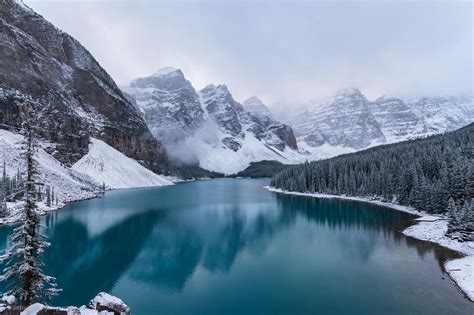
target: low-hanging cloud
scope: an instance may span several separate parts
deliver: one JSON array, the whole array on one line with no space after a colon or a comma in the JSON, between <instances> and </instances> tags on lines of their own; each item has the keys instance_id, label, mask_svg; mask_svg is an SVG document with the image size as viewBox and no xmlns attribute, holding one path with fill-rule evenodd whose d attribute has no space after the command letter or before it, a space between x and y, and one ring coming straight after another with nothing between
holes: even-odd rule
<instances>
[{"instance_id":1,"label":"low-hanging cloud","mask_svg":"<svg viewBox=\"0 0 474 315\"><path fill-rule=\"evenodd\" d=\"M320 2L216 1L83 1L51 1L25 0L25 2L55 24L81 41L93 54L118 83L124 85L134 78L149 75L161 67L169 65L181 68L189 80L199 89L209 83L226 83L239 101L256 94L266 102L301 102L321 97L344 87L358 87L371 98L384 94L405 97L451 94L473 94L473 30L472 2L466 1L427 2L417 1Z\"/></svg>"}]
</instances>

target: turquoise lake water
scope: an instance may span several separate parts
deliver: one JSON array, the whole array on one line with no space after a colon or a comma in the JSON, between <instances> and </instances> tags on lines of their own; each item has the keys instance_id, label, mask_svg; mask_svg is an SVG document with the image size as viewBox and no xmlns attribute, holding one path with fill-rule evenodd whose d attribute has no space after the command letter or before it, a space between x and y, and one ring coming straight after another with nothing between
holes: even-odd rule
<instances>
[{"instance_id":1,"label":"turquoise lake water","mask_svg":"<svg viewBox=\"0 0 474 315\"><path fill-rule=\"evenodd\" d=\"M43 220L52 244L45 254L46 271L56 277L63 291L52 303L58 305L83 305L101 291L106 291L123 299L136 315L149 314L474 314L474 305L461 294L442 269L443 261L457 255L436 245L405 237L400 232L414 219L411 215L393 210L351 201L327 200L275 194L261 189L269 180L222 179L183 183L167 187L110 191L102 198L73 203L61 210L47 215ZM11 227L1 227L0 242L5 246Z\"/></svg>"}]
</instances>

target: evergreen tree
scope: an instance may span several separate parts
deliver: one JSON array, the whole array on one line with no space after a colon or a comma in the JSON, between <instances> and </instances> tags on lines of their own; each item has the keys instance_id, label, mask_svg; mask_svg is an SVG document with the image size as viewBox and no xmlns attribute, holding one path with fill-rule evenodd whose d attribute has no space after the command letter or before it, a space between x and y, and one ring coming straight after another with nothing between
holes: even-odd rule
<instances>
[{"instance_id":1,"label":"evergreen tree","mask_svg":"<svg viewBox=\"0 0 474 315\"><path fill-rule=\"evenodd\" d=\"M25 181L26 189L24 196L24 206L21 215L21 224L15 228L10 237L11 244L2 258L6 263L4 274L0 276L0 281L6 281L13 288L7 293L17 297L23 307L25 307L37 302L45 302L45 299L52 297L58 292L54 278L46 275L42 271L42 267L41 258L45 248L50 245L46 241L46 236L40 233L39 228L40 217L37 211L36 200L37 194L35 189L36 183L37 171L36 162L34 157L35 151L35 144L33 132L29 123L25 123L25 140L26 182Z\"/></svg>"}]
</instances>

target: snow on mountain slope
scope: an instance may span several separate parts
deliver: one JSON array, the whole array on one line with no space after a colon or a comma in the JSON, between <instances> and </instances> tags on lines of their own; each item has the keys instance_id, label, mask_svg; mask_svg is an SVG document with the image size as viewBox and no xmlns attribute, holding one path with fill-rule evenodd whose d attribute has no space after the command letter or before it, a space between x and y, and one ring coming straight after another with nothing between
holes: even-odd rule
<instances>
[{"instance_id":1,"label":"snow on mountain slope","mask_svg":"<svg viewBox=\"0 0 474 315\"><path fill-rule=\"evenodd\" d=\"M242 133L242 137L239 141L239 149L235 151L228 147L221 141L229 136L222 132L216 124L212 121L208 121L193 136L186 138L183 142L177 143L168 147L168 153L171 158L179 160L186 164L198 163L201 168L229 175L237 173L249 166L251 162L266 160L275 160L285 164L304 162L306 156L292 149L286 148L282 151L270 146L266 145L255 137L253 133L247 131Z\"/></svg>"},{"instance_id":2,"label":"snow on mountain slope","mask_svg":"<svg viewBox=\"0 0 474 315\"><path fill-rule=\"evenodd\" d=\"M143 78L139 78L131 82L130 87L125 88L126 92L135 99L137 105L140 109L153 135L162 142L166 144L173 143L179 141L193 133L193 132L202 125L204 112L199 101L197 93L189 81L186 80L181 70L170 67L167 67L159 70L151 76Z\"/></svg>"},{"instance_id":3,"label":"snow on mountain slope","mask_svg":"<svg viewBox=\"0 0 474 315\"><path fill-rule=\"evenodd\" d=\"M416 113L425 120L428 134L438 133L455 130L472 122L474 122L474 97L452 96L447 96L443 97L425 97L414 99L407 101L407 105Z\"/></svg>"},{"instance_id":4,"label":"snow on mountain slope","mask_svg":"<svg viewBox=\"0 0 474 315\"><path fill-rule=\"evenodd\" d=\"M115 189L170 185L174 184L164 177L156 174L141 165L136 161L126 156L99 139L91 138L91 142L89 146L89 152L73 165L72 169L78 172L85 174L94 179L94 181L100 184L103 183L109 188Z\"/></svg>"},{"instance_id":5,"label":"snow on mountain slope","mask_svg":"<svg viewBox=\"0 0 474 315\"><path fill-rule=\"evenodd\" d=\"M49 144L45 142L41 142L35 157L38 164L39 177L38 181L54 189L54 193L58 198L59 204L48 207L42 202L39 203L39 209L45 212L59 208L70 202L95 197L98 188L93 182L91 178L74 170L69 169L68 167L61 163L45 151ZM22 156L22 146L23 136L9 131L0 129L0 162L5 161L7 174L8 176L12 177L16 175L18 171L24 176L25 168L24 158ZM16 215L18 204L8 203L12 213L6 220L6 222L13 222L18 219Z\"/></svg>"},{"instance_id":6,"label":"snow on mountain slope","mask_svg":"<svg viewBox=\"0 0 474 315\"><path fill-rule=\"evenodd\" d=\"M267 106L258 98L258 97L254 96L248 99L242 103L242 104L247 111L256 116L262 118L262 117L266 117L273 118L273 116L271 112Z\"/></svg>"},{"instance_id":7,"label":"snow on mountain slope","mask_svg":"<svg viewBox=\"0 0 474 315\"><path fill-rule=\"evenodd\" d=\"M205 169L229 174L237 172L248 166L250 162L272 159L285 163L296 163L303 160L303 152L299 150L291 127L274 120L268 115L258 115L246 110L242 105L234 99L227 86L211 84L199 91L195 90L189 81L185 79L183 72L177 68L165 67L150 76L133 80L125 90L134 100L143 113L148 126L155 137L166 145L167 152L171 160L176 163L198 165ZM246 104L252 109L255 104L261 109L267 107L255 97Z\"/></svg>"},{"instance_id":8,"label":"snow on mountain slope","mask_svg":"<svg viewBox=\"0 0 474 315\"><path fill-rule=\"evenodd\" d=\"M324 152L341 152L341 148L358 150L386 143L391 143L458 129L474 121L474 97L427 97L411 100L406 102L398 98L381 97L371 102L357 89L345 89L340 91L334 96L315 103L295 115L288 116L288 122L293 128L301 147L312 153L313 158L324 158Z\"/></svg>"}]
</instances>

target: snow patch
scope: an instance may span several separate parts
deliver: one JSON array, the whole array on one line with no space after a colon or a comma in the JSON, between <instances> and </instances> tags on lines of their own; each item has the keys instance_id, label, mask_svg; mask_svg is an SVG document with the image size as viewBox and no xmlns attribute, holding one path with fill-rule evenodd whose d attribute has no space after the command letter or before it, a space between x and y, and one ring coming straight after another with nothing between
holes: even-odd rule
<instances>
[{"instance_id":1,"label":"snow patch","mask_svg":"<svg viewBox=\"0 0 474 315\"><path fill-rule=\"evenodd\" d=\"M463 292L465 292L471 301L474 301L474 256L469 256L462 258L449 261L445 264L446 271L448 272L450 276L453 280Z\"/></svg>"},{"instance_id":2,"label":"snow patch","mask_svg":"<svg viewBox=\"0 0 474 315\"><path fill-rule=\"evenodd\" d=\"M100 184L105 183L106 187L112 189L132 188L158 186L170 185L174 184L163 176L154 173L140 164L135 160L128 157L99 139L91 138L91 142L89 146L89 152L73 165L72 169L88 176L92 178L96 183Z\"/></svg>"}]
</instances>

